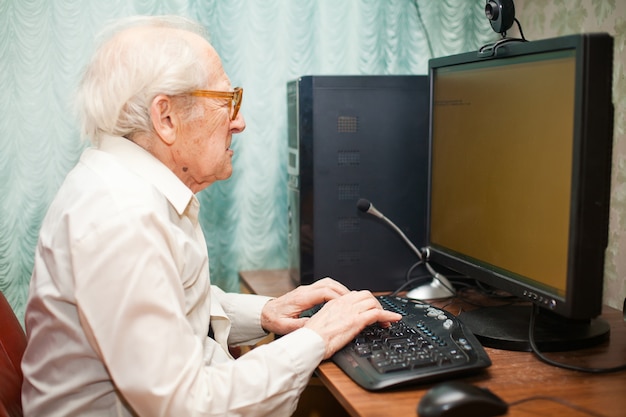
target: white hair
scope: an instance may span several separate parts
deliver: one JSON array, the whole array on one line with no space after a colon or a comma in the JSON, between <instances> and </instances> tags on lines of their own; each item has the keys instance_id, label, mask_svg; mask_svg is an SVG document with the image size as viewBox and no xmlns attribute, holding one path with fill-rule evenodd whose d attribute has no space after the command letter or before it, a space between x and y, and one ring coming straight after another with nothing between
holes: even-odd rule
<instances>
[{"instance_id":1,"label":"white hair","mask_svg":"<svg viewBox=\"0 0 626 417\"><path fill-rule=\"evenodd\" d=\"M129 137L138 132L149 133L153 131L150 115L150 106L153 99L159 94L174 96L200 88L208 82L208 71L197 49L192 47L187 38L169 30L152 30L145 36L114 36L127 29L136 27L145 28L178 29L194 33L208 40L204 27L195 22L178 16L137 16L121 20L108 27L101 35L102 41L87 67L76 93L75 104L81 127L81 138L90 140L97 146L103 135L123 136Z\"/></svg>"}]
</instances>

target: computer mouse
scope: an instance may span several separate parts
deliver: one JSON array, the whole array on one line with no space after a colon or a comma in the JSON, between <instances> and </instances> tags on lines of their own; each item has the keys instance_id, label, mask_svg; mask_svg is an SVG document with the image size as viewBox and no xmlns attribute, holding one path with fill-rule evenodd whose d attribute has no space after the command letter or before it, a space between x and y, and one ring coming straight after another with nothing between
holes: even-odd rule
<instances>
[{"instance_id":1,"label":"computer mouse","mask_svg":"<svg viewBox=\"0 0 626 417\"><path fill-rule=\"evenodd\" d=\"M473 416L486 417L502 415L506 413L509 405L488 389L474 386L468 383L460 381L448 381L437 385L430 389L422 398L419 402L417 409L417 413L419 417L469 417Z\"/></svg>"}]
</instances>

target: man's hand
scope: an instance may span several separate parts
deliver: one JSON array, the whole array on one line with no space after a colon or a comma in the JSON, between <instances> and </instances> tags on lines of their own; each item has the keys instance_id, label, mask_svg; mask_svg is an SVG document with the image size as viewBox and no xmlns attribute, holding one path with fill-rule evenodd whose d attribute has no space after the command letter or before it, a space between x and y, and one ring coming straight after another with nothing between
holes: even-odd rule
<instances>
[{"instance_id":1,"label":"man's hand","mask_svg":"<svg viewBox=\"0 0 626 417\"><path fill-rule=\"evenodd\" d=\"M367 326L379 322L383 327L402 318L399 314L384 310L374 296L368 291L350 291L342 284L330 278L324 278L310 285L301 286L290 292L278 298L269 301L263 309L261 316L261 325L266 331L281 335L291 332L304 326L315 331L323 338L326 345L325 359L329 357L355 337L362 330ZM302 312L324 302L325 306L311 318L299 318Z\"/></svg>"},{"instance_id":2,"label":"man's hand","mask_svg":"<svg viewBox=\"0 0 626 417\"><path fill-rule=\"evenodd\" d=\"M383 310L377 299L368 291L354 291L326 303L323 308L314 315L306 322L305 326L315 331L324 339L326 346L325 359L327 359L353 339L362 329L371 324L378 323L383 327L389 326L390 322L395 322L401 319L401 315L390 311Z\"/></svg>"},{"instance_id":3,"label":"man's hand","mask_svg":"<svg viewBox=\"0 0 626 417\"><path fill-rule=\"evenodd\" d=\"M261 325L266 331L281 335L291 332L304 326L306 319L299 317L302 312L327 301L332 300L350 292L344 285L330 278L325 278L315 282L310 285L303 285L278 298L269 301L263 309L261 316Z\"/></svg>"}]
</instances>

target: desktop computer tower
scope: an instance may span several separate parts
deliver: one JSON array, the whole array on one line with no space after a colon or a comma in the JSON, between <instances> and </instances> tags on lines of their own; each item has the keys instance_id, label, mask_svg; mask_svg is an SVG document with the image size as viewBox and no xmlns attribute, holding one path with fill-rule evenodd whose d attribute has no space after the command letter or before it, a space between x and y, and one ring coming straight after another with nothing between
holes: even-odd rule
<instances>
[{"instance_id":1,"label":"desktop computer tower","mask_svg":"<svg viewBox=\"0 0 626 417\"><path fill-rule=\"evenodd\" d=\"M395 223L419 249L426 243L429 95L427 76L304 76L287 84L288 115L288 241L290 276L296 284L309 284L328 275L352 289L368 289L374 291L394 290L404 283L407 271L418 260L417 256L397 233L380 219L357 209L357 200L366 198L389 219Z\"/></svg>"}]
</instances>

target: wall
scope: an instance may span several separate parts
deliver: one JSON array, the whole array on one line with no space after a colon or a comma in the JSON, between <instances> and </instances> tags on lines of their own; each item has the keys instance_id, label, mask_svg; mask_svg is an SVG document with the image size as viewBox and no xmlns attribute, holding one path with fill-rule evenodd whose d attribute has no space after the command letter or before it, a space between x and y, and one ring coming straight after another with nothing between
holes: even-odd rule
<instances>
[{"instance_id":1,"label":"wall","mask_svg":"<svg viewBox=\"0 0 626 417\"><path fill-rule=\"evenodd\" d=\"M46 210L67 172L76 162L84 145L79 142L75 121L69 109L71 94L93 47L94 37L107 21L132 14L178 14L193 18L205 25L233 83L245 87L242 110L247 123L246 130L234 138L234 173L230 179L213 185L199 194L202 207L200 219L209 249L212 282L227 290L236 291L239 287L237 272L244 269L286 268L287 264L287 150L286 83L302 74L425 74L429 57L474 50L495 38L483 13L481 1L453 0L303 0L80 0L0 0L0 176L0 287L19 317L23 316L38 230Z\"/></svg>"},{"instance_id":2,"label":"wall","mask_svg":"<svg viewBox=\"0 0 626 417\"><path fill-rule=\"evenodd\" d=\"M290 0L176 0L86 0L82 1L0 0L0 155L0 290L4 292L21 319L24 307L38 229L49 202L84 146L78 142L74 119L67 109L71 93L92 47L94 34L110 19L133 14L182 14L199 20L206 26L233 82L247 88L242 109L248 123L246 131L235 139L235 173L230 180L216 184L200 194L203 207L202 222L211 256L212 279L229 291L238 289L237 270L286 267L286 81L303 74L424 74L428 57L474 50L495 38L483 13L484 0L321 0L297 2ZM624 77L625 2L621 0L516 0L518 15L529 39L601 29L616 35L615 68L616 139L610 245L607 255L605 299L616 307L625 296L626 257L620 258L626 246L626 190L624 121L623 116L626 100Z\"/></svg>"},{"instance_id":3,"label":"wall","mask_svg":"<svg viewBox=\"0 0 626 417\"><path fill-rule=\"evenodd\" d=\"M516 17L520 21L525 37L529 40L534 40L576 33L607 32L614 37L613 99L615 111L613 162L609 242L606 254L605 270L604 299L607 304L621 309L626 293L626 121L624 116L626 109L626 81L625 77L626 59L626 0L515 0ZM510 30L510 36L519 36L518 30Z\"/></svg>"}]
</instances>

